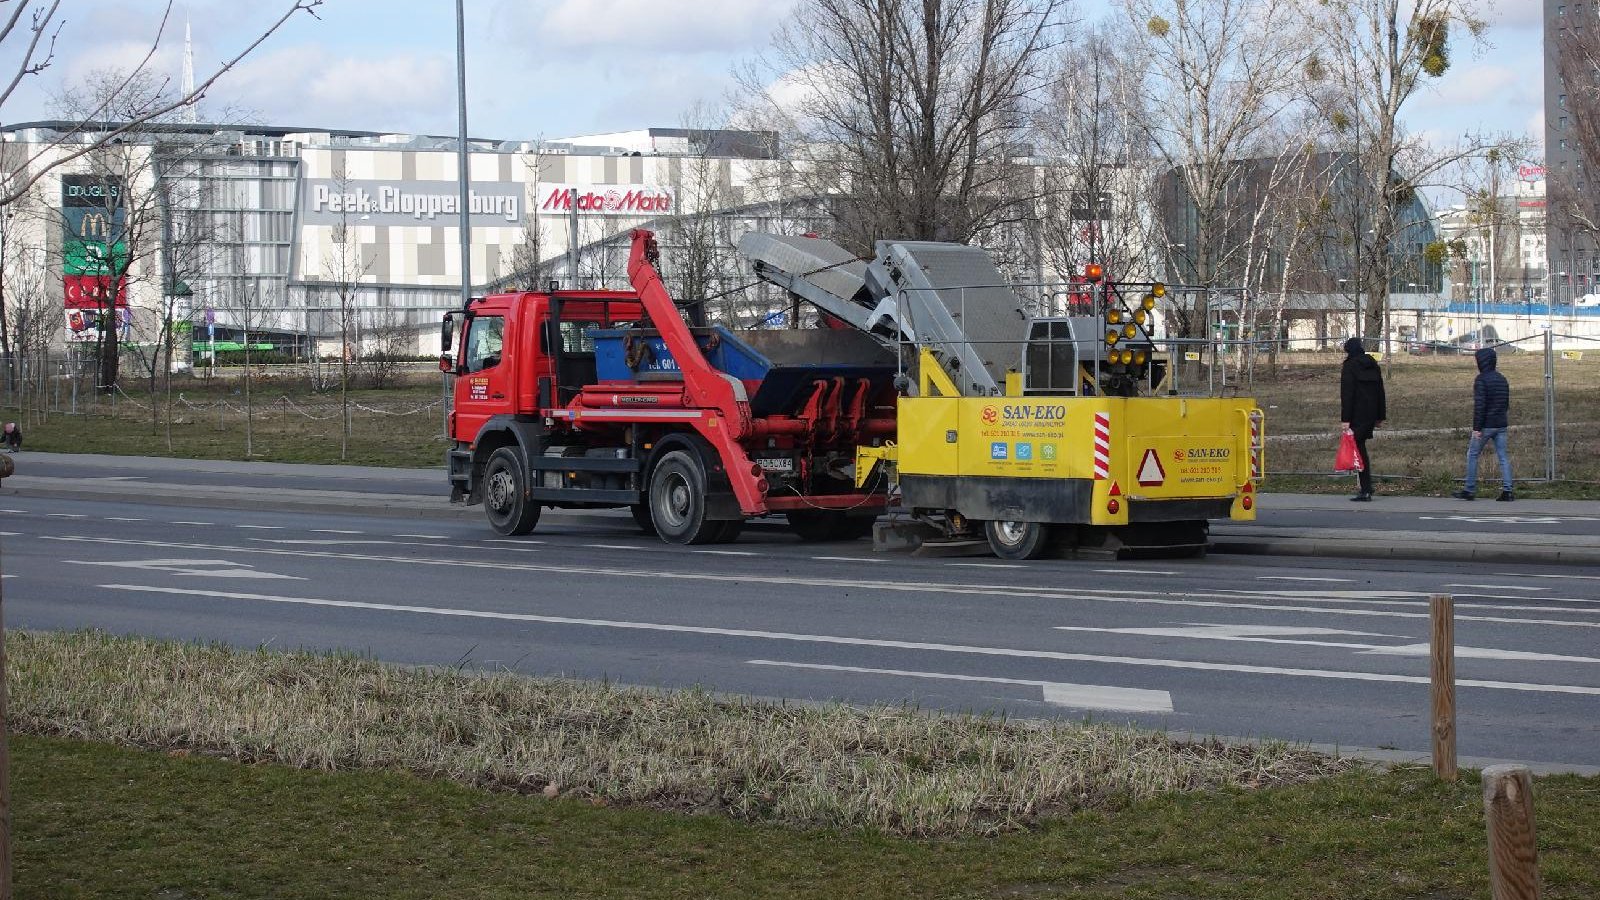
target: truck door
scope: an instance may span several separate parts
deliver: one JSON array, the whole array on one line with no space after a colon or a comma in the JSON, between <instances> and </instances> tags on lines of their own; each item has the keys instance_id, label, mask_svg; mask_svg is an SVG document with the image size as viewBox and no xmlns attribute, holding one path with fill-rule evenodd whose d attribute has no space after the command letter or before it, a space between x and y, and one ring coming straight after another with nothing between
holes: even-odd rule
<instances>
[{"instance_id":1,"label":"truck door","mask_svg":"<svg viewBox=\"0 0 1600 900\"><path fill-rule=\"evenodd\" d=\"M476 314L469 322L466 330L460 373L456 383L455 401L456 439L475 442L484 423L492 416L513 412L514 394L516 355L505 352L513 343L512 327L505 316L497 314Z\"/></svg>"}]
</instances>

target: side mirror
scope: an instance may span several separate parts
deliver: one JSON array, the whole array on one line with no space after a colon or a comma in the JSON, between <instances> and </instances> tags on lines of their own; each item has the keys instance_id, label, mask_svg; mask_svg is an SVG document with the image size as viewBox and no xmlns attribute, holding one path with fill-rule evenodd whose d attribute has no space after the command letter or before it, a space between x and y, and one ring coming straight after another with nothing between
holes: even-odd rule
<instances>
[{"instance_id":1,"label":"side mirror","mask_svg":"<svg viewBox=\"0 0 1600 900\"><path fill-rule=\"evenodd\" d=\"M451 350L453 346L453 313L446 313L443 319L441 329L441 349L442 353L448 354Z\"/></svg>"},{"instance_id":2,"label":"side mirror","mask_svg":"<svg viewBox=\"0 0 1600 900\"><path fill-rule=\"evenodd\" d=\"M440 371L447 374L452 374L455 370L454 361L449 353L443 353L439 358L439 367Z\"/></svg>"}]
</instances>

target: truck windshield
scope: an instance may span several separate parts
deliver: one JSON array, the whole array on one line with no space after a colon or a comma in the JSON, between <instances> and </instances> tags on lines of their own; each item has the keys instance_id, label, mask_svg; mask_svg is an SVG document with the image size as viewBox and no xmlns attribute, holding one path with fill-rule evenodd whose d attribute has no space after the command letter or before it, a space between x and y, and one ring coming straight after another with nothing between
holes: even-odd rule
<instances>
[{"instance_id":1,"label":"truck windshield","mask_svg":"<svg viewBox=\"0 0 1600 900\"><path fill-rule=\"evenodd\" d=\"M464 367L465 372L475 372L494 367L500 363L503 343L504 318L500 316L487 316L481 315L473 318L468 331Z\"/></svg>"}]
</instances>

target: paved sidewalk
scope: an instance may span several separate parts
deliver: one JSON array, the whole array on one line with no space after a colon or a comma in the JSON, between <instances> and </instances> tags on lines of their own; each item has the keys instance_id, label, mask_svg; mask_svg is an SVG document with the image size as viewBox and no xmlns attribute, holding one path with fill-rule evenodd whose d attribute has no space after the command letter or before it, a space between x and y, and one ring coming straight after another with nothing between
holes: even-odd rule
<instances>
[{"instance_id":1,"label":"paved sidewalk","mask_svg":"<svg viewBox=\"0 0 1600 900\"><path fill-rule=\"evenodd\" d=\"M266 508L414 518L483 520L481 507L450 506L441 468L414 469L28 453L18 457L18 473L0 483L0 494L178 505L250 505ZM1345 495L1266 493L1260 500L1266 522L1213 524L1213 551L1217 553L1538 563L1600 566L1600 501L1520 500L1510 504L1440 498L1381 495L1367 510L1440 518L1464 515L1520 518L1518 529L1430 531L1395 526L1340 527L1333 519L1353 511ZM137 468L152 475L66 478L28 474L27 458L35 457L82 466L86 473L99 469ZM194 473L270 476L297 483L296 487L197 483L183 478ZM605 525L630 518L626 511L548 511L552 519ZM1328 527L1270 525L1272 511L1328 514ZM415 492L348 490L316 485L335 480L345 483L365 479L415 486ZM1595 527L1579 534L1540 529L1539 518L1595 520Z\"/></svg>"}]
</instances>

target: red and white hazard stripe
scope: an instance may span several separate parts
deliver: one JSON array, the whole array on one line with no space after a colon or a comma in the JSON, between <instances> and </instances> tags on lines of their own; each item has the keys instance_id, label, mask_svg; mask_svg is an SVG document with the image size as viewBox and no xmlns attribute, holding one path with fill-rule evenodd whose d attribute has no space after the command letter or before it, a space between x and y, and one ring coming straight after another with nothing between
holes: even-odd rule
<instances>
[{"instance_id":1,"label":"red and white hazard stripe","mask_svg":"<svg viewBox=\"0 0 1600 900\"><path fill-rule=\"evenodd\" d=\"M1111 446L1110 437L1110 418L1109 413L1101 412L1094 415L1094 480L1106 480L1109 476L1109 470Z\"/></svg>"},{"instance_id":2,"label":"red and white hazard stripe","mask_svg":"<svg viewBox=\"0 0 1600 900\"><path fill-rule=\"evenodd\" d=\"M1262 433L1263 415L1260 409L1254 409L1249 413L1250 437L1250 453L1251 475L1252 479L1260 479L1262 475L1262 456L1263 444Z\"/></svg>"}]
</instances>

